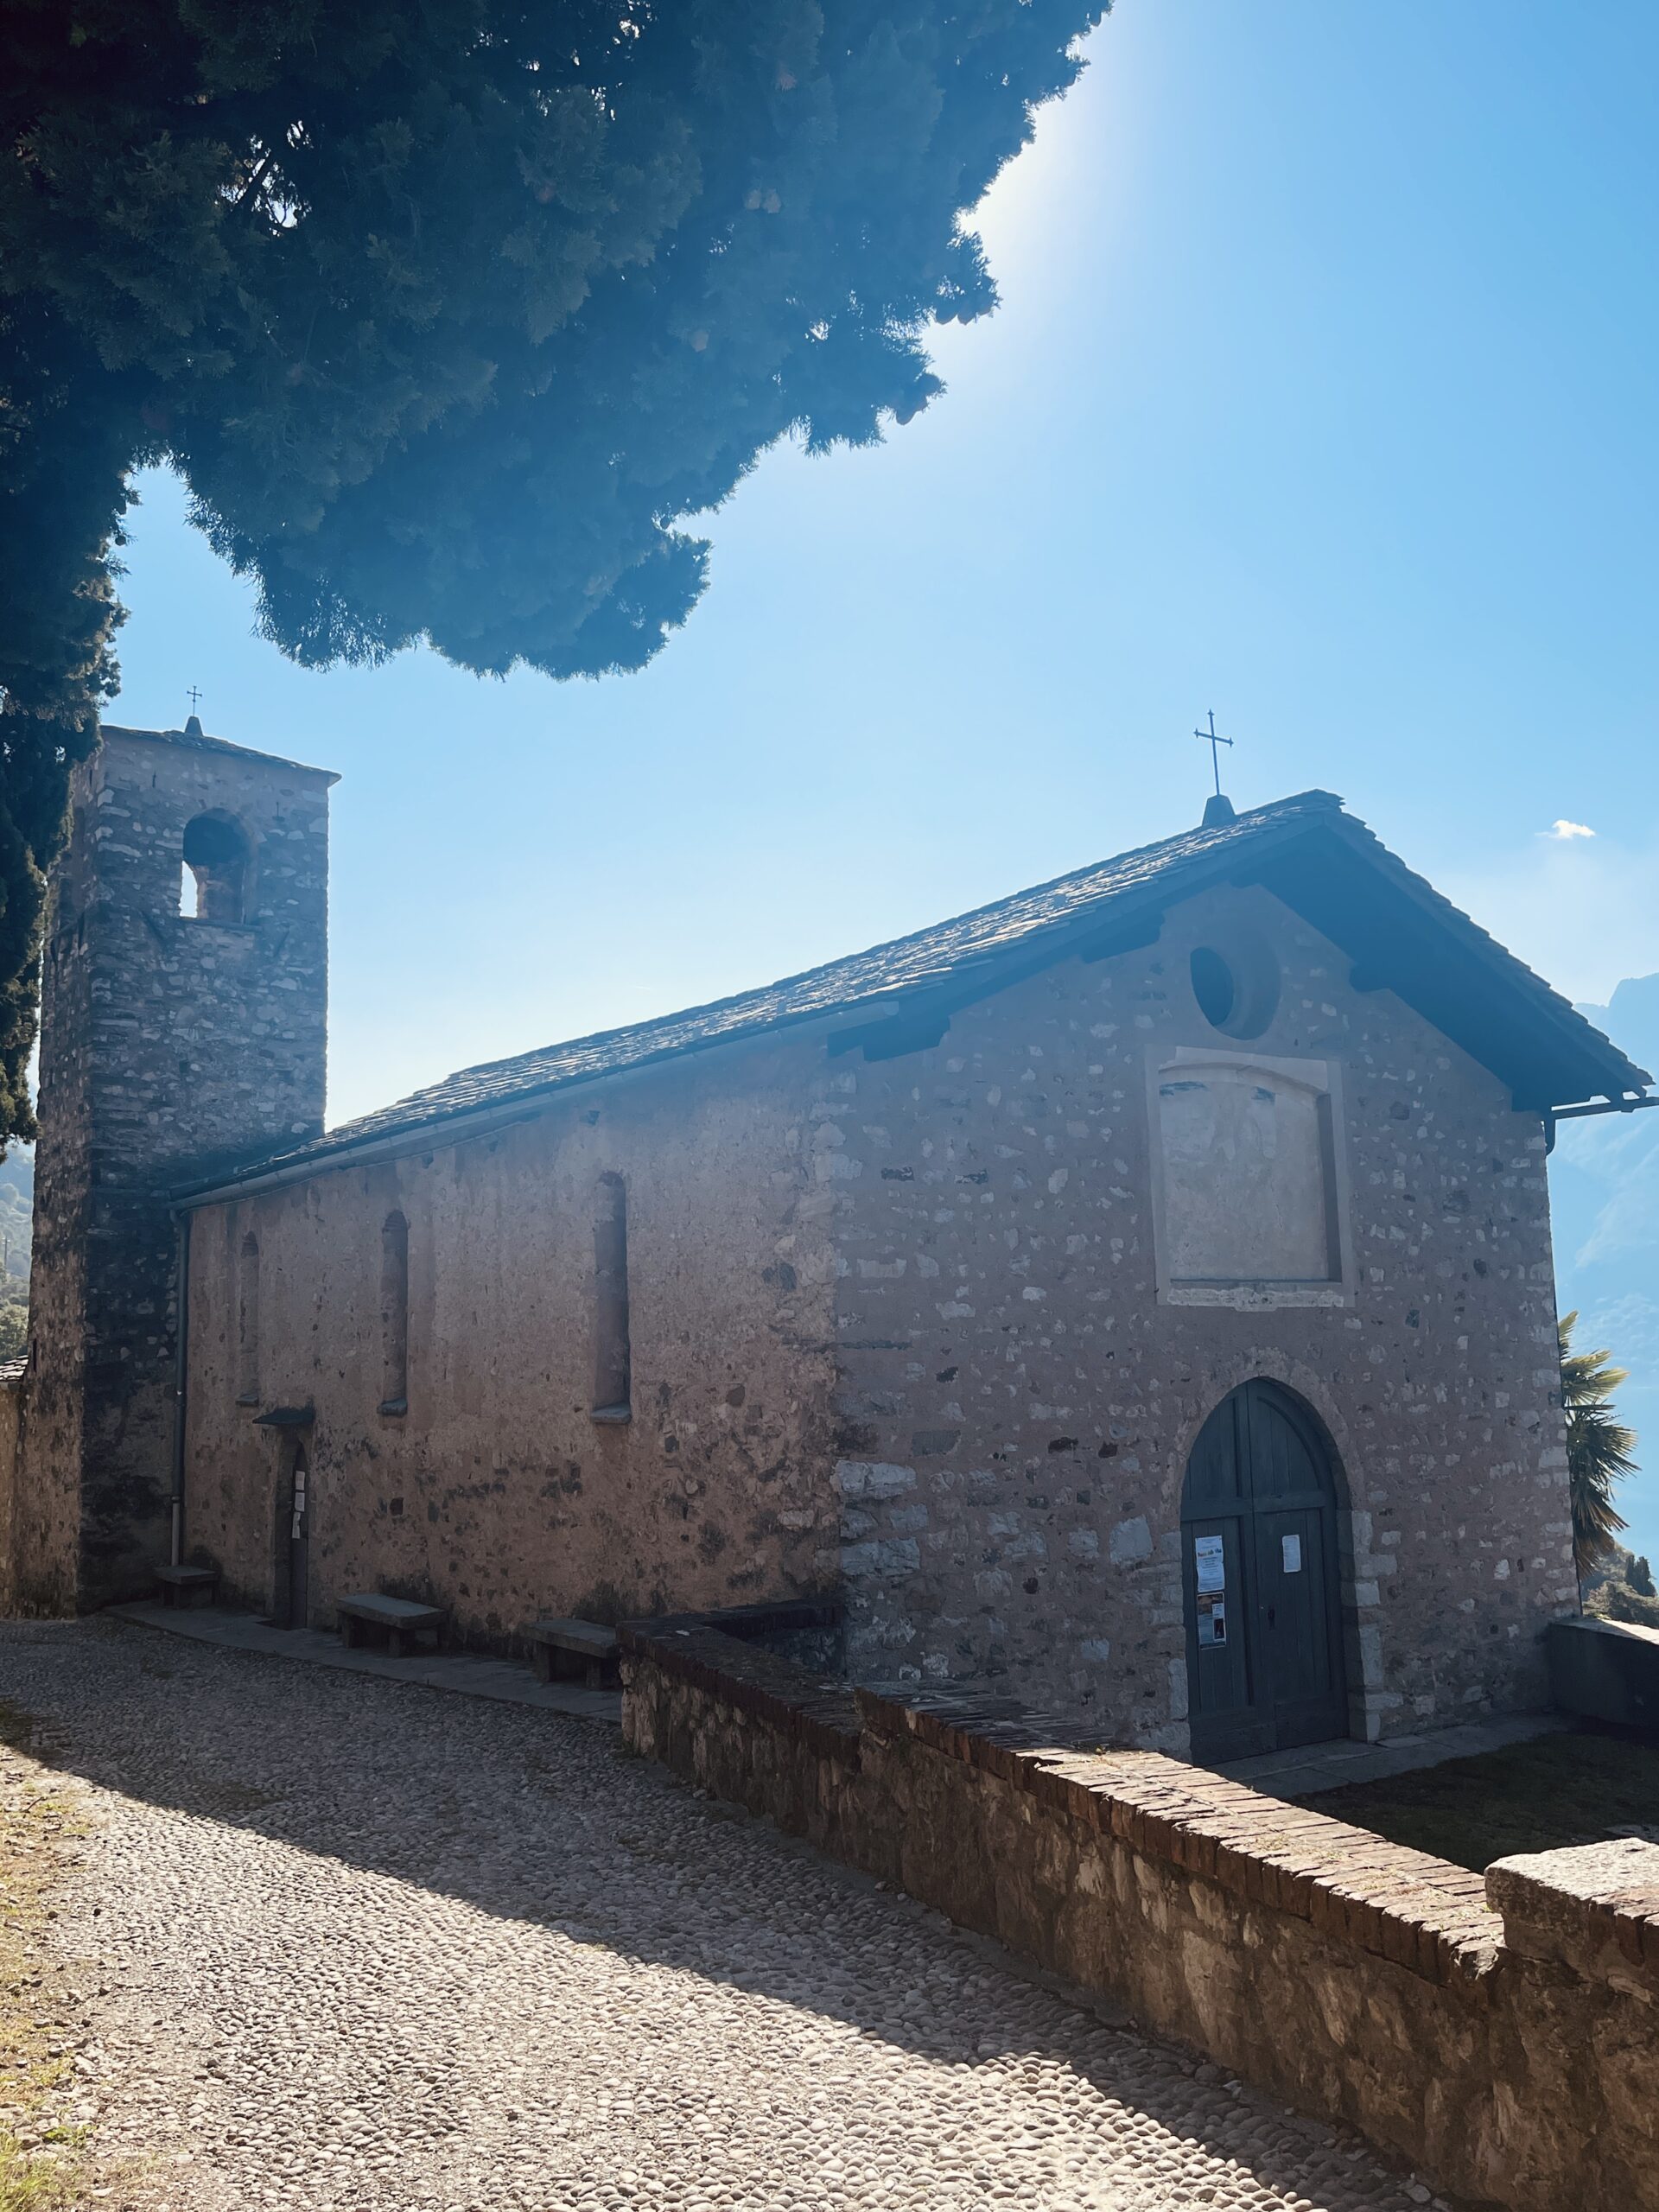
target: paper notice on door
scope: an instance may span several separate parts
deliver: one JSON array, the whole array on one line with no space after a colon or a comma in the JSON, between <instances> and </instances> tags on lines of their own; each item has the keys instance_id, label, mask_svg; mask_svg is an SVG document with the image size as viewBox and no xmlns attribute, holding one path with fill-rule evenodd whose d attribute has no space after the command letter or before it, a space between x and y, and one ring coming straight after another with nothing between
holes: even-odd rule
<instances>
[{"instance_id":1,"label":"paper notice on door","mask_svg":"<svg viewBox=\"0 0 1659 2212\"><path fill-rule=\"evenodd\" d=\"M1281 1538L1281 1555L1282 1571L1287 1574L1300 1573L1302 1568L1301 1539L1300 1534L1284 1534Z\"/></svg>"},{"instance_id":2,"label":"paper notice on door","mask_svg":"<svg viewBox=\"0 0 1659 2212\"><path fill-rule=\"evenodd\" d=\"M1201 1535L1195 1538L1194 1543L1198 1592L1201 1595L1222 1592L1225 1586L1224 1539L1218 1535Z\"/></svg>"},{"instance_id":3,"label":"paper notice on door","mask_svg":"<svg viewBox=\"0 0 1659 2212\"><path fill-rule=\"evenodd\" d=\"M1226 1639L1224 1599L1218 1596L1211 1596L1201 1599L1198 1614L1198 1642L1201 1647L1225 1644Z\"/></svg>"}]
</instances>

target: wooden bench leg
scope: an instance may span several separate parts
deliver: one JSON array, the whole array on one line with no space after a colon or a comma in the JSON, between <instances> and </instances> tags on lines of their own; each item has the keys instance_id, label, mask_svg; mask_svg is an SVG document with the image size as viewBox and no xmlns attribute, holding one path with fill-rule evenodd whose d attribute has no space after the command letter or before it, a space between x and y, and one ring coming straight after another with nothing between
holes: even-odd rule
<instances>
[{"instance_id":1,"label":"wooden bench leg","mask_svg":"<svg viewBox=\"0 0 1659 2212\"><path fill-rule=\"evenodd\" d=\"M340 1622L340 1628L343 1647L349 1650L355 1646L357 1624L352 1616L342 1616Z\"/></svg>"},{"instance_id":2,"label":"wooden bench leg","mask_svg":"<svg viewBox=\"0 0 1659 2212\"><path fill-rule=\"evenodd\" d=\"M404 1633L396 1627L388 1629L388 1655L396 1659L401 1659L404 1655L405 1645Z\"/></svg>"}]
</instances>

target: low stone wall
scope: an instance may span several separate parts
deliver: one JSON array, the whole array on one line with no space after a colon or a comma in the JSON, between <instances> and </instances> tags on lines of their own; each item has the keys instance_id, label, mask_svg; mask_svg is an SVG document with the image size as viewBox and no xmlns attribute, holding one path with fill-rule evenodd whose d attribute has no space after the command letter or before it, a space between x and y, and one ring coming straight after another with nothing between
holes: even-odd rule
<instances>
[{"instance_id":1,"label":"low stone wall","mask_svg":"<svg viewBox=\"0 0 1659 2212\"><path fill-rule=\"evenodd\" d=\"M1087 1751L1039 1717L938 1697L906 1703L833 1685L690 1617L624 1627L624 1730L630 1745L1083 1986L1110 1993L1142 2021L1309 2112L1348 2122L1457 2193L1529 2212L1659 2211L1659 1847L1627 1842L1502 1861L1483 1878L1155 1753Z\"/></svg>"}]
</instances>

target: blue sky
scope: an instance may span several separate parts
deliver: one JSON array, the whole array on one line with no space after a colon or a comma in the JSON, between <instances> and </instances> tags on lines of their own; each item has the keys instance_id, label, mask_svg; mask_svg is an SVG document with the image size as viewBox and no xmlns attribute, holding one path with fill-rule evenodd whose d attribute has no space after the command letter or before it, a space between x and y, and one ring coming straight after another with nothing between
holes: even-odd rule
<instances>
[{"instance_id":1,"label":"blue sky","mask_svg":"<svg viewBox=\"0 0 1659 2212\"><path fill-rule=\"evenodd\" d=\"M1575 998L1604 1001L1620 978L1659 970L1659 714L1656 714L1659 340L1659 10L1648 0L1468 0L1386 9L1342 0L1122 0L1089 48L1092 67L986 203L982 223L1004 303L989 322L939 335L947 397L880 449L817 460L779 449L712 520L713 584L701 610L643 676L563 688L530 676L486 684L418 653L376 672L301 673L251 636L248 597L188 529L173 483L149 481L130 548L119 720L176 725L197 683L209 730L336 767L332 1116L352 1115L459 1066L722 993L877 940L1187 823L1202 806L1208 757L1188 734L1209 707L1236 741L1224 778L1240 804L1321 784Z\"/></svg>"}]
</instances>

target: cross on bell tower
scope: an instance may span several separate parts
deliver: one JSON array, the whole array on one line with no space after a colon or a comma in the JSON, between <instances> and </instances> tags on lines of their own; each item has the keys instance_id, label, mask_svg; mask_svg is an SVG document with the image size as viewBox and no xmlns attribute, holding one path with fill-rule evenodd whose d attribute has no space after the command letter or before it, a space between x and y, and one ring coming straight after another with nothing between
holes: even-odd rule
<instances>
[{"instance_id":1,"label":"cross on bell tower","mask_svg":"<svg viewBox=\"0 0 1659 2212\"><path fill-rule=\"evenodd\" d=\"M1219 749L1223 745L1231 748L1235 741L1216 731L1214 713L1212 709L1207 715L1208 728L1195 728L1193 734L1201 741L1208 743L1211 748L1215 791L1206 802L1203 817L1203 826L1208 827L1235 819L1235 810L1230 799L1223 793L1219 773Z\"/></svg>"}]
</instances>

